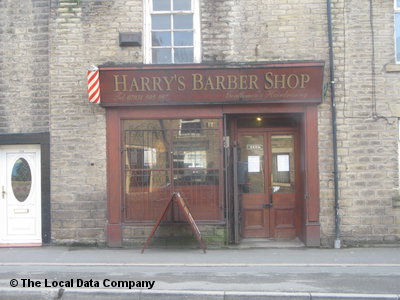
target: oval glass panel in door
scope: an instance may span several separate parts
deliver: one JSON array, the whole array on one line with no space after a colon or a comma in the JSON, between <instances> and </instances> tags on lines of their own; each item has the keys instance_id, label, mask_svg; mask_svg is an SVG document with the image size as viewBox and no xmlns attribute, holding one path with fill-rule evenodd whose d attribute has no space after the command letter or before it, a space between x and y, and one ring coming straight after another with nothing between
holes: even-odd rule
<instances>
[{"instance_id":1,"label":"oval glass panel in door","mask_svg":"<svg viewBox=\"0 0 400 300\"><path fill-rule=\"evenodd\" d=\"M15 197L18 201L23 202L27 199L30 193L32 184L32 179L31 170L29 165L27 161L23 158L19 158L15 163L12 170L12 176L11 183L13 191Z\"/></svg>"}]
</instances>

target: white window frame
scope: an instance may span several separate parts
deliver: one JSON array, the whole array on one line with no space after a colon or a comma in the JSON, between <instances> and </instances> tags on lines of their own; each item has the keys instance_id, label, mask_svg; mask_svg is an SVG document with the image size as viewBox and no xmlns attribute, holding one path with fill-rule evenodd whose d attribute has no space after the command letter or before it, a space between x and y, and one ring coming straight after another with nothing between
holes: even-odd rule
<instances>
[{"instance_id":1,"label":"white window frame","mask_svg":"<svg viewBox=\"0 0 400 300\"><path fill-rule=\"evenodd\" d=\"M398 45L397 41L397 33L399 33L400 35L400 25L399 28L396 28L396 16L399 16L400 18L400 5L397 5L397 0L394 0L394 15L393 19L394 25L394 35L395 53L395 59L396 63L400 64L400 57L397 57L397 54L400 49L399 50L400 44L400 40Z\"/></svg>"},{"instance_id":2,"label":"white window frame","mask_svg":"<svg viewBox=\"0 0 400 300\"><path fill-rule=\"evenodd\" d=\"M143 56L145 64L152 64L152 43L151 32L152 28L151 19L151 15L154 14L161 13L158 11L153 11L152 0L144 0L144 35ZM192 11L190 11L193 15L193 63L201 63L201 48L200 25L200 13L199 0L192 0ZM188 11L171 11L171 13L188 13ZM169 0L167 1L173 1Z\"/></svg>"}]
</instances>

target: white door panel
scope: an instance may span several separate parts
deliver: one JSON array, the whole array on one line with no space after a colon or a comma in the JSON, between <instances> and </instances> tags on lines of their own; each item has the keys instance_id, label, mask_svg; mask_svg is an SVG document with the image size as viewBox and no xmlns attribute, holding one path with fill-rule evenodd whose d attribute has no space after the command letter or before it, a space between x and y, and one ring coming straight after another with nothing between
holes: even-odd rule
<instances>
[{"instance_id":1,"label":"white door panel","mask_svg":"<svg viewBox=\"0 0 400 300\"><path fill-rule=\"evenodd\" d=\"M19 145L17 146L4 146L0 147L0 184L2 188L2 192L0 208L1 209L0 232L0 243L7 244L20 244L41 243L41 198L40 145Z\"/></svg>"}]
</instances>

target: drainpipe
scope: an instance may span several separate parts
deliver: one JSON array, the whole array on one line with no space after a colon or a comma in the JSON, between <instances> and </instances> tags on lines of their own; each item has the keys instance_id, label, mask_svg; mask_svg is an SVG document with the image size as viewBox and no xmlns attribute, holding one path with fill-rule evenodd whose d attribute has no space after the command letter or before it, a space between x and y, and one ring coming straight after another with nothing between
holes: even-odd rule
<instances>
[{"instance_id":1,"label":"drainpipe","mask_svg":"<svg viewBox=\"0 0 400 300\"><path fill-rule=\"evenodd\" d=\"M341 248L340 216L339 215L339 187L338 164L337 141L337 117L336 108L334 72L334 58L333 47L332 24L331 0L327 0L327 13L328 31L329 53L330 84L331 98L332 129L333 155L333 169L334 181L335 215L335 235L334 248L338 249Z\"/></svg>"}]
</instances>

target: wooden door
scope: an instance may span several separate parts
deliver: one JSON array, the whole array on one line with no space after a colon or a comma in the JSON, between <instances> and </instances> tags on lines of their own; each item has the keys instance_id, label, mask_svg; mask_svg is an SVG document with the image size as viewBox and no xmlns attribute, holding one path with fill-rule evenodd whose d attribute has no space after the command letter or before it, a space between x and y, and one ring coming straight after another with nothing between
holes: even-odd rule
<instances>
[{"instance_id":1,"label":"wooden door","mask_svg":"<svg viewBox=\"0 0 400 300\"><path fill-rule=\"evenodd\" d=\"M296 185L297 165L298 161L296 148L297 138L295 132L263 129L239 131L238 140L240 149L239 153L237 182L242 201L242 237L247 238L265 238L272 237L291 238L296 237L299 217L297 211L296 194L297 190Z\"/></svg>"}]
</instances>

